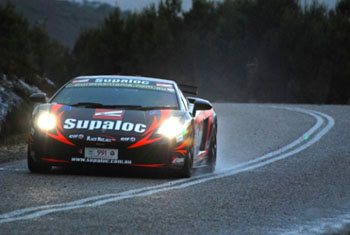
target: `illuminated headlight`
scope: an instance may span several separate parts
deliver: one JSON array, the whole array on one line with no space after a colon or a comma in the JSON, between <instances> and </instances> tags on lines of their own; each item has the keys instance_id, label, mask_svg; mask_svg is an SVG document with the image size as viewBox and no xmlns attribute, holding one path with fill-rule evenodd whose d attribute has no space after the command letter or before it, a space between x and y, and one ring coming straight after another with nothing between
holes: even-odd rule
<instances>
[{"instance_id":1,"label":"illuminated headlight","mask_svg":"<svg viewBox=\"0 0 350 235\"><path fill-rule=\"evenodd\" d=\"M172 117L162 123L162 124L158 130L157 134L161 134L169 138L172 138L179 135L183 135L186 130L188 126L189 122L182 123L179 119L180 118L176 118Z\"/></svg>"},{"instance_id":2,"label":"illuminated headlight","mask_svg":"<svg viewBox=\"0 0 350 235\"><path fill-rule=\"evenodd\" d=\"M55 115L51 114L47 112L43 113L41 113L38 117L36 121L37 126L41 129L44 130L51 130L55 128L56 126L56 119Z\"/></svg>"}]
</instances>

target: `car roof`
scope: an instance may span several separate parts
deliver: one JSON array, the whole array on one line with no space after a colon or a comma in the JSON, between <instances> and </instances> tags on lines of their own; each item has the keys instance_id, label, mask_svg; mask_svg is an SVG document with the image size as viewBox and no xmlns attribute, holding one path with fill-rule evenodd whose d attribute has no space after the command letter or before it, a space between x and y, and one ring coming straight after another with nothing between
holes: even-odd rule
<instances>
[{"instance_id":1,"label":"car roof","mask_svg":"<svg viewBox=\"0 0 350 235\"><path fill-rule=\"evenodd\" d=\"M171 84L175 85L176 83L175 81L164 79L155 78L139 76L135 76L117 75L98 75L94 76L80 76L76 77L71 80L72 81L76 79L99 79L97 78L104 79L127 79L140 80L144 80L152 82L159 82L164 83Z\"/></svg>"}]
</instances>

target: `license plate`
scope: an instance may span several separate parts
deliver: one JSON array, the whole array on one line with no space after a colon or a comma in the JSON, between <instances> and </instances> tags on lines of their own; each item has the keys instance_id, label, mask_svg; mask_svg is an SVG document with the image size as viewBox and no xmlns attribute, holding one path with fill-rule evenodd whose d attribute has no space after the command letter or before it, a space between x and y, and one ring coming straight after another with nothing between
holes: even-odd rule
<instances>
[{"instance_id":1,"label":"license plate","mask_svg":"<svg viewBox=\"0 0 350 235\"><path fill-rule=\"evenodd\" d=\"M98 148L85 148L85 158L103 159L118 159L118 149L114 149Z\"/></svg>"}]
</instances>

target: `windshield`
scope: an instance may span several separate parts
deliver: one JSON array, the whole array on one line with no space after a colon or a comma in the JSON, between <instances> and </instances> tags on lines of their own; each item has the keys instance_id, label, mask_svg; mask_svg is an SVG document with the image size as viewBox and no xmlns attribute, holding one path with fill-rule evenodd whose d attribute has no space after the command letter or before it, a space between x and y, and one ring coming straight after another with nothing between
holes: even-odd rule
<instances>
[{"instance_id":1,"label":"windshield","mask_svg":"<svg viewBox=\"0 0 350 235\"><path fill-rule=\"evenodd\" d=\"M132 88L110 87L66 87L58 94L53 98L52 102L61 104L78 106L81 104L82 106L92 104L107 106L123 106L152 107L173 108L178 109L178 103L175 91L171 92L165 91L159 91L147 89Z\"/></svg>"}]
</instances>

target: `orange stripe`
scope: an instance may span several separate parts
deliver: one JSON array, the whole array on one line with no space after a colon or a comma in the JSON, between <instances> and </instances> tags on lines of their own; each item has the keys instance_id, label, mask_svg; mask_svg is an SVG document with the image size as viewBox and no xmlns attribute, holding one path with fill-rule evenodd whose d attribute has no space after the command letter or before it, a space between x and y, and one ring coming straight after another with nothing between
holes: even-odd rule
<instances>
[{"instance_id":1,"label":"orange stripe","mask_svg":"<svg viewBox=\"0 0 350 235\"><path fill-rule=\"evenodd\" d=\"M139 167L147 167L152 168L163 167L166 165L164 164L132 164L132 166Z\"/></svg>"},{"instance_id":2,"label":"orange stripe","mask_svg":"<svg viewBox=\"0 0 350 235\"><path fill-rule=\"evenodd\" d=\"M56 131L57 135L52 134L47 131L43 131L44 133L52 138L57 140L63 143L73 146L75 146L75 144L74 144L68 140L61 134L57 128L56 127Z\"/></svg>"},{"instance_id":3,"label":"orange stripe","mask_svg":"<svg viewBox=\"0 0 350 235\"><path fill-rule=\"evenodd\" d=\"M42 158L41 160L49 162L62 163L70 163L70 161L62 160L54 159L46 158Z\"/></svg>"},{"instance_id":4,"label":"orange stripe","mask_svg":"<svg viewBox=\"0 0 350 235\"><path fill-rule=\"evenodd\" d=\"M63 133L64 131L62 127L61 118L64 112L63 110L58 116L57 119L57 124L59 128Z\"/></svg>"},{"instance_id":5,"label":"orange stripe","mask_svg":"<svg viewBox=\"0 0 350 235\"><path fill-rule=\"evenodd\" d=\"M153 143L165 138L165 136L163 136L156 138L151 139L152 135L154 134L154 130L160 126L163 122L169 115L170 114L170 110L161 110L161 117L159 122L158 123L157 118L158 117L154 116L152 125L151 126L143 135L145 137L134 144L128 147L129 148L134 148L139 147Z\"/></svg>"},{"instance_id":6,"label":"orange stripe","mask_svg":"<svg viewBox=\"0 0 350 235\"><path fill-rule=\"evenodd\" d=\"M54 104L53 106L52 104L51 112L54 114L58 113L56 112L64 105L58 104Z\"/></svg>"}]
</instances>

